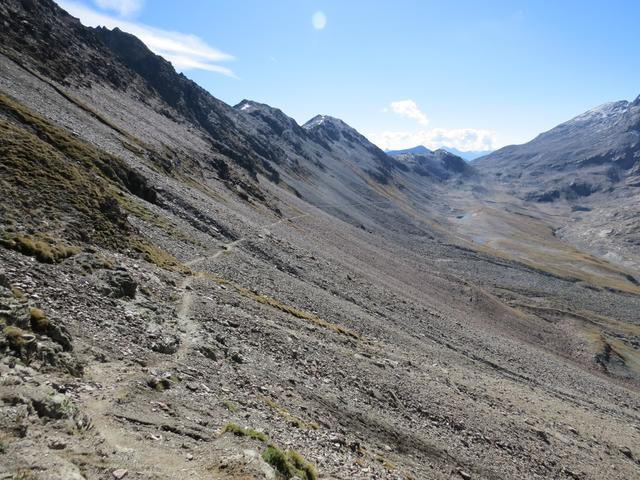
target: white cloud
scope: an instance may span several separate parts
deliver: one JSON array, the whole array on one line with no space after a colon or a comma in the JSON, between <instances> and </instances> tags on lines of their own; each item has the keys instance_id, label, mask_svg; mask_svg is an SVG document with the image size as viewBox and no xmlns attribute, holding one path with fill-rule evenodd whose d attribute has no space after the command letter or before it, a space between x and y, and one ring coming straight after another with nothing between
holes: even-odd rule
<instances>
[{"instance_id":1,"label":"white cloud","mask_svg":"<svg viewBox=\"0 0 640 480\"><path fill-rule=\"evenodd\" d=\"M326 15L321 11L316 11L312 16L312 23L313 27L317 30L321 30L325 28L327 21Z\"/></svg>"},{"instance_id":2,"label":"white cloud","mask_svg":"<svg viewBox=\"0 0 640 480\"><path fill-rule=\"evenodd\" d=\"M96 5L100 8L104 10L109 10L114 11L121 16L128 17L138 12L142 9L145 0L94 0Z\"/></svg>"},{"instance_id":3,"label":"white cloud","mask_svg":"<svg viewBox=\"0 0 640 480\"><path fill-rule=\"evenodd\" d=\"M480 151L496 149L496 134L493 130L468 128L456 129L433 128L410 131L385 131L377 133L371 133L368 137L371 141L384 150L395 150L409 148L421 145L433 150L444 147L454 148L464 151L478 150ZM411 119L424 127L429 124L429 118L418 106L414 100L408 99L391 102L388 108L383 108L382 112L392 112L400 116Z\"/></svg>"},{"instance_id":4,"label":"white cloud","mask_svg":"<svg viewBox=\"0 0 640 480\"><path fill-rule=\"evenodd\" d=\"M171 62L178 71L195 70L204 70L223 74L231 77L235 77L232 70L216 63L233 60L233 56L223 52L209 45L205 41L194 35L162 30L119 18L112 17L96 11L72 0L57 0L58 4L72 15L78 17L85 26L103 26L112 29L117 27L124 31L134 35L144 42L150 50Z\"/></svg>"},{"instance_id":5,"label":"white cloud","mask_svg":"<svg viewBox=\"0 0 640 480\"><path fill-rule=\"evenodd\" d=\"M451 129L435 128L429 130L411 131L386 131L379 133L369 134L368 137L371 141L384 150L393 150L404 149L422 145L433 150L444 147L451 147L463 151L480 151L493 150L497 148L496 134L493 130L468 128L458 129Z\"/></svg>"},{"instance_id":6,"label":"white cloud","mask_svg":"<svg viewBox=\"0 0 640 480\"><path fill-rule=\"evenodd\" d=\"M405 100L395 101L390 103L390 107L393 112L399 115L412 119L416 121L420 124L426 126L429 121L427 117L418 107L415 101L409 99Z\"/></svg>"}]
</instances>

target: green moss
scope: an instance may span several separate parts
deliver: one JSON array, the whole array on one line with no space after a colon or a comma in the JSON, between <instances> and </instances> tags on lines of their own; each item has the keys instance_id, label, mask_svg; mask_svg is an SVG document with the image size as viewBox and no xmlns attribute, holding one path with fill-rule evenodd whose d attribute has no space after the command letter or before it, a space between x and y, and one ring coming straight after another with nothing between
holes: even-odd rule
<instances>
[{"instance_id":1,"label":"green moss","mask_svg":"<svg viewBox=\"0 0 640 480\"><path fill-rule=\"evenodd\" d=\"M262 455L263 459L272 466L283 476L287 479L298 477L304 480L317 480L318 476L317 472L314 466L303 458L298 452L291 450L285 452L274 445L269 445Z\"/></svg>"},{"instance_id":2,"label":"green moss","mask_svg":"<svg viewBox=\"0 0 640 480\"><path fill-rule=\"evenodd\" d=\"M237 436L246 437L259 441L264 443L268 441L268 436L262 432L260 432L250 428L244 428L234 423L229 423L223 429L222 433L232 433Z\"/></svg>"}]
</instances>

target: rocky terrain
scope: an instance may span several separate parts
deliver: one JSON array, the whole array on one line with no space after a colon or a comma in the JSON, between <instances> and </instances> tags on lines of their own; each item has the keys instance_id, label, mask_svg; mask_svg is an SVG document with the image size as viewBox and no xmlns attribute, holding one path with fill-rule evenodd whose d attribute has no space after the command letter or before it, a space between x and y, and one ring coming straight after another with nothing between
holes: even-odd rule
<instances>
[{"instance_id":1,"label":"rocky terrain","mask_svg":"<svg viewBox=\"0 0 640 480\"><path fill-rule=\"evenodd\" d=\"M126 32L86 28L48 0L3 0L0 4L0 308L0 479L534 479L640 479L640 287L638 283L637 218L636 101L576 121L528 145L501 150L471 164L446 151L385 154L342 120L320 114L301 126L277 108L247 100L233 107L215 99ZM551 155L547 140L573 151L585 132L601 163ZM589 195L570 194L569 178L599 187Z\"/></svg>"},{"instance_id":2,"label":"rocky terrain","mask_svg":"<svg viewBox=\"0 0 640 480\"><path fill-rule=\"evenodd\" d=\"M640 205L640 96L633 101L621 101L605 104L584 113L540 135L527 144L506 147L478 160L474 165L498 180L501 187L515 195L535 203L544 211L567 220L556 233L571 243L595 253L614 263L639 270L638 255L640 251L640 232L637 221Z\"/></svg>"}]
</instances>

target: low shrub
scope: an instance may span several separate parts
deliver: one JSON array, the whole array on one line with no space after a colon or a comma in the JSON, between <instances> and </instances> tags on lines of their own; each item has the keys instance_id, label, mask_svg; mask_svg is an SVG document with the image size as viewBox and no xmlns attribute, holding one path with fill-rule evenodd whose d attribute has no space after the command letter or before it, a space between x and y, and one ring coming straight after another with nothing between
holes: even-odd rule
<instances>
[{"instance_id":1,"label":"low shrub","mask_svg":"<svg viewBox=\"0 0 640 480\"><path fill-rule=\"evenodd\" d=\"M304 480L317 480L318 476L317 472L314 466L306 460L298 452L291 450L285 452L274 445L269 445L262 455L263 459L272 466L282 475L287 479L298 477Z\"/></svg>"},{"instance_id":2,"label":"low shrub","mask_svg":"<svg viewBox=\"0 0 640 480\"><path fill-rule=\"evenodd\" d=\"M50 324L49 320L41 309L33 307L29 308L30 316L30 320L31 328L34 332L41 333L45 333L49 328Z\"/></svg>"}]
</instances>

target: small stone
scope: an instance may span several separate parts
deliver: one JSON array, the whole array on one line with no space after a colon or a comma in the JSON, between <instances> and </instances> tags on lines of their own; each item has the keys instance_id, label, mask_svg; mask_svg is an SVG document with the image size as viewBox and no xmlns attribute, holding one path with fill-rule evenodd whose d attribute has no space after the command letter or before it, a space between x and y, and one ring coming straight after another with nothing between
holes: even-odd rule
<instances>
[{"instance_id":1,"label":"small stone","mask_svg":"<svg viewBox=\"0 0 640 480\"><path fill-rule=\"evenodd\" d=\"M57 450L62 450L66 448L67 444L64 440L60 439L52 439L49 443L48 445L50 449Z\"/></svg>"},{"instance_id":2,"label":"small stone","mask_svg":"<svg viewBox=\"0 0 640 480\"><path fill-rule=\"evenodd\" d=\"M189 452L186 456L186 458L188 461L192 461L194 458L194 456L190 453Z\"/></svg>"},{"instance_id":3,"label":"small stone","mask_svg":"<svg viewBox=\"0 0 640 480\"><path fill-rule=\"evenodd\" d=\"M197 392L200 388L199 384L198 384L194 382L190 382L186 384L186 388L191 391L193 392Z\"/></svg>"},{"instance_id":4,"label":"small stone","mask_svg":"<svg viewBox=\"0 0 640 480\"><path fill-rule=\"evenodd\" d=\"M239 364L245 363L245 360L243 356L238 352L234 352L231 356L231 360Z\"/></svg>"},{"instance_id":5,"label":"small stone","mask_svg":"<svg viewBox=\"0 0 640 480\"><path fill-rule=\"evenodd\" d=\"M112 475L115 479L119 480L123 478L128 474L128 470L124 469L117 469L113 471L112 470Z\"/></svg>"},{"instance_id":6,"label":"small stone","mask_svg":"<svg viewBox=\"0 0 640 480\"><path fill-rule=\"evenodd\" d=\"M179 348L180 344L180 339L176 336L166 334L168 335L162 335L151 344L151 349L156 352L166 354L172 354L177 352Z\"/></svg>"},{"instance_id":7,"label":"small stone","mask_svg":"<svg viewBox=\"0 0 640 480\"><path fill-rule=\"evenodd\" d=\"M465 480L471 480L471 478L472 478L470 474L463 470L458 470L458 474L461 475L459 476Z\"/></svg>"}]
</instances>

